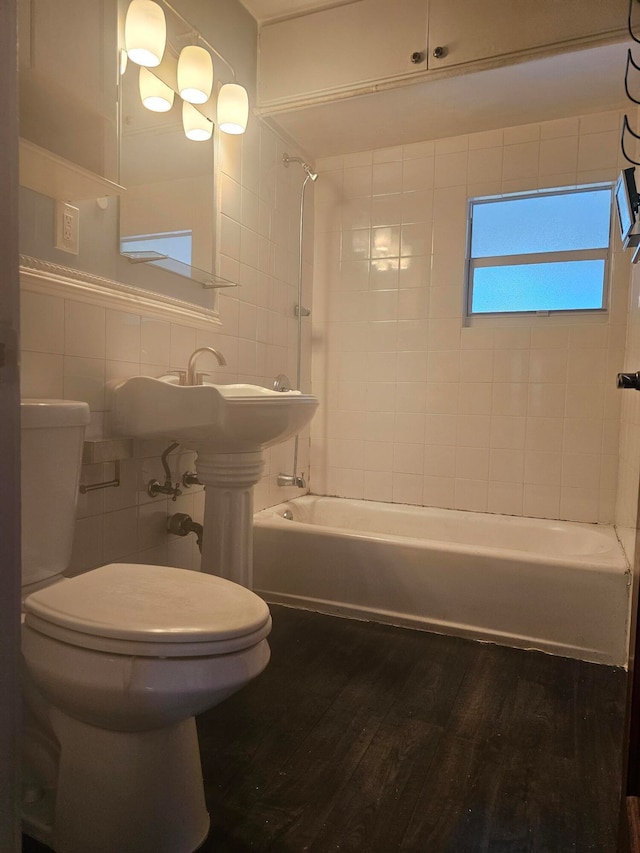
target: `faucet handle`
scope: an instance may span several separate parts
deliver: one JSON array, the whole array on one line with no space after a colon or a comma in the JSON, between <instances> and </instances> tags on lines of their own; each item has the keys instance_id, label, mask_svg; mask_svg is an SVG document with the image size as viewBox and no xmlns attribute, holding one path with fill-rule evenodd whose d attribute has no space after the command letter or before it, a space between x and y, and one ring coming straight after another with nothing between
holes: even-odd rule
<instances>
[{"instance_id":1,"label":"faucet handle","mask_svg":"<svg viewBox=\"0 0 640 853\"><path fill-rule=\"evenodd\" d=\"M205 377L209 377L211 374L207 372L197 372L195 377L196 379L196 385L204 385L204 383Z\"/></svg>"},{"instance_id":2,"label":"faucet handle","mask_svg":"<svg viewBox=\"0 0 640 853\"><path fill-rule=\"evenodd\" d=\"M187 385L187 370L170 370L166 372L169 375L174 375L178 376L178 384L182 386Z\"/></svg>"}]
</instances>

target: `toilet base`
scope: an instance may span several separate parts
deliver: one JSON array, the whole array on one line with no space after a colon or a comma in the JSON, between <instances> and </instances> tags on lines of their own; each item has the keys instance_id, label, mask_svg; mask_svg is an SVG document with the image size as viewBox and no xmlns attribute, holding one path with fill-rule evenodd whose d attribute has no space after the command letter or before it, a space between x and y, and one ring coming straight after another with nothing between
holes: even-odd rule
<instances>
[{"instance_id":1,"label":"toilet base","mask_svg":"<svg viewBox=\"0 0 640 853\"><path fill-rule=\"evenodd\" d=\"M79 721L52 707L51 720L61 747L51 839L47 843L61 853L114 853L193 853L203 842L209 832L209 816L206 809L195 721L193 717L165 728L141 732L107 731Z\"/></svg>"}]
</instances>

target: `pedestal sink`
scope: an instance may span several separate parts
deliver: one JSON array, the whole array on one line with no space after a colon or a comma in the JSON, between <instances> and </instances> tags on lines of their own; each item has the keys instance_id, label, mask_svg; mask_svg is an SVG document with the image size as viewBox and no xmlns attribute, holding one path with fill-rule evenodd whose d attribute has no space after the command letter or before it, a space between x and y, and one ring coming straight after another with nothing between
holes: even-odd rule
<instances>
[{"instance_id":1,"label":"pedestal sink","mask_svg":"<svg viewBox=\"0 0 640 853\"><path fill-rule=\"evenodd\" d=\"M262 450L282 442L299 432L311 419L318 405L317 398L296 391L280 392L245 384L216 385L210 384L187 386L178 384L178 378L173 376L155 378L139 376L127 379L114 388L113 399L112 428L115 434L145 439L162 439L179 442L182 446L198 453L196 465L198 476L206 487L202 566L203 571L224 577L250 588L252 584L252 541L253 487L260 478L264 463Z\"/></svg>"}]
</instances>

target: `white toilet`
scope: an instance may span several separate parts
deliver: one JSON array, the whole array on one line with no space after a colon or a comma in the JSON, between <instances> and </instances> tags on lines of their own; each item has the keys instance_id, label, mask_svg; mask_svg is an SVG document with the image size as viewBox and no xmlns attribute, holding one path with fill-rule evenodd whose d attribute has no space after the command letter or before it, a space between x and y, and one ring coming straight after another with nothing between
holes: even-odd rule
<instances>
[{"instance_id":1,"label":"white toilet","mask_svg":"<svg viewBox=\"0 0 640 853\"><path fill-rule=\"evenodd\" d=\"M85 403L54 400L27 400L22 403L23 634L25 717L25 739L23 830L62 853L191 853L205 840L210 823L205 804L194 715L218 704L260 673L268 664L271 620L267 604L249 590L222 578L174 568L131 564L109 564L72 578L62 578L70 557L83 438L90 411Z\"/></svg>"}]
</instances>

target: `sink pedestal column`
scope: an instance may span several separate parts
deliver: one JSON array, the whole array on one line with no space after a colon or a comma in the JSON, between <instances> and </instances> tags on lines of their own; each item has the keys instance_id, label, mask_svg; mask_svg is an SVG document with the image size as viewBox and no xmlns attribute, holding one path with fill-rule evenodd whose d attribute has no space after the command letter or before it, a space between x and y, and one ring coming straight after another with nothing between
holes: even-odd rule
<instances>
[{"instance_id":1,"label":"sink pedestal column","mask_svg":"<svg viewBox=\"0 0 640 853\"><path fill-rule=\"evenodd\" d=\"M233 453L215 453L199 452L196 463L197 476L206 487L202 555L202 571L229 579L248 588L252 588L253 580L252 568L253 530L253 487L260 478L264 464L261 451Z\"/></svg>"}]
</instances>

